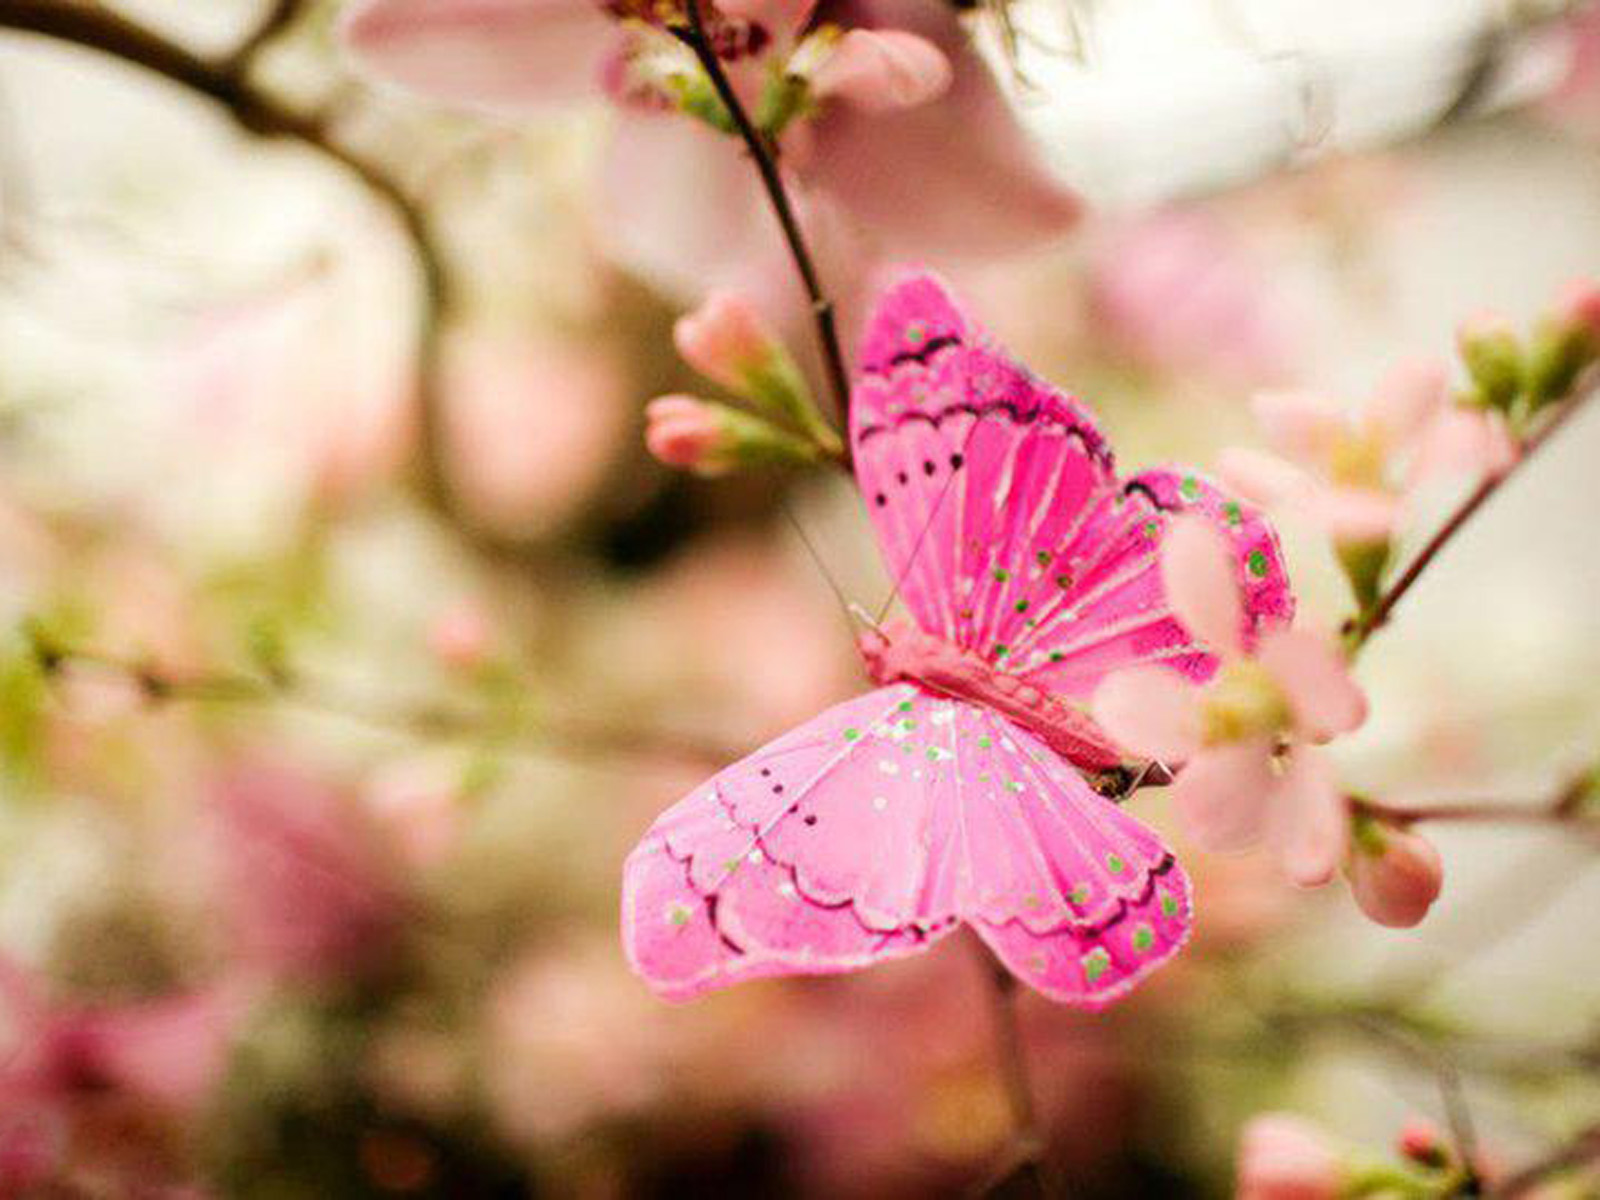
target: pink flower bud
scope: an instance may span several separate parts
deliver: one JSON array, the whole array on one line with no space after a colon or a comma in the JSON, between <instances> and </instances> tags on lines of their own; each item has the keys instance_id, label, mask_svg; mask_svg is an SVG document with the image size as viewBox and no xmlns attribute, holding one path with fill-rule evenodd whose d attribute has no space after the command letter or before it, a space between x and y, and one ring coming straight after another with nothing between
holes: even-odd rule
<instances>
[{"instance_id":1,"label":"pink flower bud","mask_svg":"<svg viewBox=\"0 0 1600 1200\"><path fill-rule=\"evenodd\" d=\"M435 619L428 631L427 638L429 650L444 666L457 671L471 671L483 663L493 643L493 631L489 618L482 608L472 602L463 602L444 611Z\"/></svg>"},{"instance_id":2,"label":"pink flower bud","mask_svg":"<svg viewBox=\"0 0 1600 1200\"><path fill-rule=\"evenodd\" d=\"M701 474L716 474L727 469L726 456L721 453L724 441L722 424L716 411L703 401L687 395L668 395L652 401L646 408L647 423L646 443L652 455L665 464Z\"/></svg>"},{"instance_id":3,"label":"pink flower bud","mask_svg":"<svg viewBox=\"0 0 1600 1200\"><path fill-rule=\"evenodd\" d=\"M1592 338L1600 341L1600 284L1591 279L1575 279L1566 284L1558 294L1555 309L1555 317L1564 324L1582 331Z\"/></svg>"},{"instance_id":4,"label":"pink flower bud","mask_svg":"<svg viewBox=\"0 0 1600 1200\"><path fill-rule=\"evenodd\" d=\"M682 358L708 378L732 390L739 391L748 372L771 358L778 348L760 315L748 300L736 292L720 290L710 294L696 311L679 319L674 328L674 341Z\"/></svg>"},{"instance_id":5,"label":"pink flower bud","mask_svg":"<svg viewBox=\"0 0 1600 1200\"><path fill-rule=\"evenodd\" d=\"M1414 1117L1407 1121L1401 1131L1398 1141L1398 1149L1403 1156L1419 1164L1430 1167L1442 1167L1448 1162L1449 1154L1443 1137L1439 1129L1434 1123L1423 1118Z\"/></svg>"},{"instance_id":6,"label":"pink flower bud","mask_svg":"<svg viewBox=\"0 0 1600 1200\"><path fill-rule=\"evenodd\" d=\"M1412 831L1374 824L1356 836L1347 871L1354 898L1369 918L1380 924L1401 929L1415 926L1423 919L1441 891L1443 870L1438 852L1428 840Z\"/></svg>"},{"instance_id":7,"label":"pink flower bud","mask_svg":"<svg viewBox=\"0 0 1600 1200\"><path fill-rule=\"evenodd\" d=\"M852 29L841 38L836 49L811 77L814 96L834 96L872 113L919 106L939 97L949 88L952 77L951 63L936 45L917 35L903 31Z\"/></svg>"},{"instance_id":8,"label":"pink flower bud","mask_svg":"<svg viewBox=\"0 0 1600 1200\"><path fill-rule=\"evenodd\" d=\"M1237 1167L1237 1200L1334 1200L1340 1190L1343 1172L1339 1158L1319 1128L1290 1114L1269 1113L1252 1118L1241 1136Z\"/></svg>"}]
</instances>

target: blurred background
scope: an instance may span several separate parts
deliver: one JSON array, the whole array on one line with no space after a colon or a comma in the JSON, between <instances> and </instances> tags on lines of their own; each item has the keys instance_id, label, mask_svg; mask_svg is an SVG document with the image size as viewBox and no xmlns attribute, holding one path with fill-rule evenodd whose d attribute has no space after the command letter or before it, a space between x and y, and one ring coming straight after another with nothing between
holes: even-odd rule
<instances>
[{"instance_id":1,"label":"blurred background","mask_svg":"<svg viewBox=\"0 0 1600 1200\"><path fill-rule=\"evenodd\" d=\"M517 118L455 112L358 77L339 53L333 2L265 9L244 0L128 0L105 11L307 123L296 133L107 53L25 31L44 4L0 4L0 1195L69 1196L960 1196L984 1178L1011 1137L978 967L959 943L854 977L752 983L680 1008L661 1004L626 970L616 930L620 862L656 814L715 769L861 686L849 629L795 522L851 596L873 609L885 589L852 486L824 471L702 481L655 464L642 447L643 403L664 391L705 388L672 351L671 324L716 280L759 290L798 354L811 351L774 230L758 213L748 256L731 263L680 232L719 203L704 176L661 163L605 98ZM910 255L935 263L1024 361L1098 409L1124 463L1197 462L1257 440L1246 401L1258 387L1296 384L1359 401L1395 360L1449 350L1457 322L1486 307L1529 322L1569 276L1600 273L1600 16L1588 6L1407 0L1339 5L1237 0L1027 0L964 17L1042 168L1085 200L1075 225L1005 250L901 241L832 212L821 258L853 342L874 264ZM1184 956L1114 1012L1088 1017L1024 996L1021 1015L1053 1151L1075 1196L1226 1196L1240 1124L1258 1110L1289 1107L1381 1158L1408 1116L1439 1116L1438 1057L1460 1072L1486 1156L1517 1162L1600 1114L1600 886L1592 844L1534 823L1440 828L1446 893L1420 929L1391 931L1360 921L1344 888L1296 893L1263 860L1209 858L1178 842L1198 887L1198 936ZM1339 754L1349 784L1400 803L1464 797L1535 801L1600 752L1600 413L1588 412L1474 523L1360 665L1374 717ZM1332 624L1346 601L1326 542L1289 516L1281 526L1306 615ZM978 197L963 215L976 229L1005 219ZM1171 831L1160 791L1135 809Z\"/></svg>"}]
</instances>

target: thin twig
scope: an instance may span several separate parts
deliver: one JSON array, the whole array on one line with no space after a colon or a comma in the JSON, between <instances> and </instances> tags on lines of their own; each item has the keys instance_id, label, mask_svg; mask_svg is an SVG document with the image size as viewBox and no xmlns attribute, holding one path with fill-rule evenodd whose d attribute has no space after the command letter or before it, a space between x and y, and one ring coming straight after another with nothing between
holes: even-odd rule
<instances>
[{"instance_id":1,"label":"thin twig","mask_svg":"<svg viewBox=\"0 0 1600 1200\"><path fill-rule=\"evenodd\" d=\"M1565 1144L1553 1151L1546 1157L1514 1173L1488 1193L1496 1200L1508 1200L1525 1195L1550 1178L1600 1161L1600 1124L1593 1124L1582 1130Z\"/></svg>"},{"instance_id":2,"label":"thin twig","mask_svg":"<svg viewBox=\"0 0 1600 1200\"><path fill-rule=\"evenodd\" d=\"M1569 398L1561 402L1553 416L1537 431L1523 442L1518 458L1505 472L1484 478L1427 542L1397 579L1385 589L1369 610L1351 621L1346 630L1348 650L1354 655L1372 635L1388 623L1395 608L1435 559L1488 500L1524 465L1568 423L1577 412L1600 388L1600 375L1592 368L1577 384Z\"/></svg>"},{"instance_id":3,"label":"thin twig","mask_svg":"<svg viewBox=\"0 0 1600 1200\"><path fill-rule=\"evenodd\" d=\"M294 16L294 4L274 6L265 25L238 51L218 61L204 58L142 25L104 9L48 0L0 0L0 27L31 33L96 51L153 73L219 105L241 129L257 137L287 139L301 144L348 171L391 212L411 248L420 277L419 308L415 338L416 409L418 416L418 486L424 500L444 515L480 550L497 557L519 556L527 547L484 529L466 515L450 482L446 464L440 376L443 324L453 306L453 295L443 258L434 241L425 212L379 164L338 141L327 117L293 111L251 81L241 54L256 50Z\"/></svg>"},{"instance_id":4,"label":"thin twig","mask_svg":"<svg viewBox=\"0 0 1600 1200\"><path fill-rule=\"evenodd\" d=\"M532 728L509 724L504 714L440 702L398 704L355 695L329 682L286 670L263 676L239 672L181 673L91 649L59 645L34 633L34 652L43 670L52 677L72 666L126 681L152 703L276 704L422 739L475 739L498 748L546 759L611 762L621 759L652 762L679 761L696 766L719 765L741 757L747 749L667 731L617 728L572 717L527 719Z\"/></svg>"},{"instance_id":5,"label":"thin twig","mask_svg":"<svg viewBox=\"0 0 1600 1200\"><path fill-rule=\"evenodd\" d=\"M1018 988L1016 977L980 942L974 941L989 998L999 1076L1012 1117L1013 1133L1011 1143L994 1170L977 1188L977 1194L987 1195L1014 1179L1027 1178L1041 1196L1050 1195L1044 1167L1046 1144L1035 1103L1016 1003Z\"/></svg>"},{"instance_id":6,"label":"thin twig","mask_svg":"<svg viewBox=\"0 0 1600 1200\"><path fill-rule=\"evenodd\" d=\"M288 28L298 18L301 7L301 0L270 0L260 21L244 40L239 43L227 60L224 68L236 76L243 76L251 67L258 53Z\"/></svg>"},{"instance_id":7,"label":"thin twig","mask_svg":"<svg viewBox=\"0 0 1600 1200\"><path fill-rule=\"evenodd\" d=\"M846 462L849 454L849 386L843 353L838 339L834 306L824 289L782 177L776 145L756 127L736 93L707 34L699 0L686 0L687 26L674 26L672 31L696 57L731 118L757 170L765 192L807 296L823 360L824 368L835 411L841 422Z\"/></svg>"},{"instance_id":8,"label":"thin twig","mask_svg":"<svg viewBox=\"0 0 1600 1200\"><path fill-rule=\"evenodd\" d=\"M1360 797L1346 797L1352 813L1372 817L1389 824L1404 827L1424 822L1564 824L1583 820L1586 815L1585 802L1596 789L1597 769L1592 768L1578 774L1557 790L1551 798L1536 805L1513 805L1491 802L1465 802L1434 805L1400 805L1376 802Z\"/></svg>"}]
</instances>

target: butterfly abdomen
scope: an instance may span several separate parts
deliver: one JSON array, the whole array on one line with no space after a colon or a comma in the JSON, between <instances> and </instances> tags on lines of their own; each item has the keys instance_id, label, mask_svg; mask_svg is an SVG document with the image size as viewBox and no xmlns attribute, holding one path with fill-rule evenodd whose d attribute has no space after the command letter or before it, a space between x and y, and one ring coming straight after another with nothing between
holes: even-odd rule
<instances>
[{"instance_id":1,"label":"butterfly abdomen","mask_svg":"<svg viewBox=\"0 0 1600 1200\"><path fill-rule=\"evenodd\" d=\"M1018 676L998 671L979 657L907 623L893 623L881 634L869 635L862 640L861 649L869 676L880 686L906 680L934 692L990 709L1034 733L1049 747L1076 766L1097 771L1119 765L1122 757L1114 743L1085 713L1063 699Z\"/></svg>"}]
</instances>

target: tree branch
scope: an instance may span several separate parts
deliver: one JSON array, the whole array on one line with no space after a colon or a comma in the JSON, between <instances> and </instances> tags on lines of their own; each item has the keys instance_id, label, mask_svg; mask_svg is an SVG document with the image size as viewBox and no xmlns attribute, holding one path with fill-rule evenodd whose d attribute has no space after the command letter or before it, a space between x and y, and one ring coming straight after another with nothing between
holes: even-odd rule
<instances>
[{"instance_id":1,"label":"tree branch","mask_svg":"<svg viewBox=\"0 0 1600 1200\"><path fill-rule=\"evenodd\" d=\"M104 9L50 0L0 0L0 26L89 49L138 67L215 103L251 136L292 140L344 168L390 211L412 251L420 278L419 309L415 339L416 404L418 432L417 486L425 502L452 522L479 550L494 557L519 556L527 547L484 529L465 514L450 482L445 460L441 373L442 329L454 302L444 259L433 241L426 213L379 164L339 142L325 118L292 110L250 81L248 67L256 51L294 19L298 6L293 0L275 3L264 22L238 50L218 62L203 58L142 25Z\"/></svg>"},{"instance_id":2,"label":"tree branch","mask_svg":"<svg viewBox=\"0 0 1600 1200\"><path fill-rule=\"evenodd\" d=\"M671 31L692 51L729 114L753 162L808 299L833 404L840 421L846 466L849 460L849 382L837 333L835 310L824 289L778 167L778 148L756 127L733 88L707 33L699 0L685 0L688 26L674 26Z\"/></svg>"},{"instance_id":3,"label":"tree branch","mask_svg":"<svg viewBox=\"0 0 1600 1200\"><path fill-rule=\"evenodd\" d=\"M38 630L26 630L37 662L47 677L56 678L74 666L131 684L153 705L165 703L278 704L420 739L477 739L535 757L607 762L618 760L677 761L699 767L718 766L743 756L749 750L667 731L618 728L569 717L557 719L532 718L528 728L507 720L504 714L447 703L431 702L396 704L358 696L330 684L287 670L261 675L238 672L181 673L91 649L59 644Z\"/></svg>"},{"instance_id":4,"label":"tree branch","mask_svg":"<svg viewBox=\"0 0 1600 1200\"><path fill-rule=\"evenodd\" d=\"M1402 827L1424 822L1505 823L1547 823L1562 824L1583 821L1586 816L1586 803L1596 789L1600 768L1592 768L1576 775L1556 791L1552 797L1537 805L1512 805L1490 802L1469 802L1434 805L1396 805L1376 802L1357 796L1346 797L1352 812Z\"/></svg>"},{"instance_id":5,"label":"tree branch","mask_svg":"<svg viewBox=\"0 0 1600 1200\"><path fill-rule=\"evenodd\" d=\"M1600 1161L1600 1124L1593 1124L1582 1130L1567 1143L1553 1151L1550 1155L1514 1173L1488 1193L1497 1200L1508 1200L1525 1195L1550 1178Z\"/></svg>"},{"instance_id":6,"label":"tree branch","mask_svg":"<svg viewBox=\"0 0 1600 1200\"><path fill-rule=\"evenodd\" d=\"M1015 1179L1027 1179L1041 1197L1051 1194L1044 1168L1046 1141L1037 1113L1016 1006L1018 986L1016 978L980 940L973 942L990 1001L990 1010L999 1075L1012 1118L1014 1137L995 1167L973 1192L978 1195L988 1195Z\"/></svg>"},{"instance_id":7,"label":"tree branch","mask_svg":"<svg viewBox=\"0 0 1600 1200\"><path fill-rule=\"evenodd\" d=\"M1524 440L1517 460L1504 473L1485 478L1466 498L1427 542L1397 579L1386 588L1368 611L1352 619L1345 628L1346 643L1351 655L1357 653L1374 634L1388 624L1395 608L1437 557L1487 501L1522 467L1562 430L1583 405L1600 389L1600 369L1592 368L1577 383L1569 397L1556 405L1557 411L1534 434Z\"/></svg>"}]
</instances>

